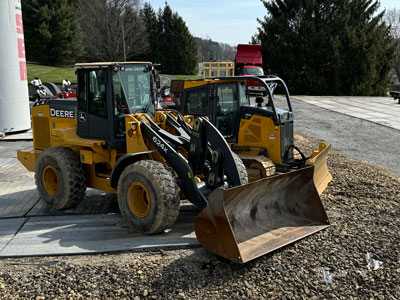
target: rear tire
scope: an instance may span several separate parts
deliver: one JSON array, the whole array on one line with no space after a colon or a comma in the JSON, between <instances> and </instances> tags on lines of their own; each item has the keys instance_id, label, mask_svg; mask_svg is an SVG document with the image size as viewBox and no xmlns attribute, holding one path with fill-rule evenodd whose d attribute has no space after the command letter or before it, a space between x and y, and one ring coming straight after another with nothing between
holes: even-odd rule
<instances>
[{"instance_id":1,"label":"rear tire","mask_svg":"<svg viewBox=\"0 0 400 300\"><path fill-rule=\"evenodd\" d=\"M164 165L159 162L150 160L143 160L126 167L122 173L118 182L118 201L121 213L127 224L134 230L146 234L153 234L162 232L166 229L171 228L175 222L179 214L179 210L180 198L178 192L178 187L175 177Z\"/></svg>"},{"instance_id":2,"label":"rear tire","mask_svg":"<svg viewBox=\"0 0 400 300\"><path fill-rule=\"evenodd\" d=\"M57 209L65 209L73 207L80 203L84 196L86 188L84 172L78 156L72 149L63 147L56 147L47 149L41 152L36 163L35 172L35 180L40 197L49 207Z\"/></svg>"},{"instance_id":3,"label":"rear tire","mask_svg":"<svg viewBox=\"0 0 400 300\"><path fill-rule=\"evenodd\" d=\"M248 176L246 168L243 162L240 158L236 153L232 152L233 157L235 161L236 166L237 166L239 173L241 185L247 184L248 182Z\"/></svg>"}]
</instances>

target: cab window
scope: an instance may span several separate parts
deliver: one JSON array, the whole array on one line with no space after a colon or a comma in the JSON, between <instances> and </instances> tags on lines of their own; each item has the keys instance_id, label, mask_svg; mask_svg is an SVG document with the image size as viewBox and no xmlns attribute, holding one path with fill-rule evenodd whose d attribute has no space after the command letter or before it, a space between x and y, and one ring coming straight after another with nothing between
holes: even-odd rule
<instances>
[{"instance_id":1,"label":"cab window","mask_svg":"<svg viewBox=\"0 0 400 300\"><path fill-rule=\"evenodd\" d=\"M259 67L244 67L243 72L244 75L256 75L254 76L264 75L263 69Z\"/></svg>"},{"instance_id":2,"label":"cab window","mask_svg":"<svg viewBox=\"0 0 400 300\"><path fill-rule=\"evenodd\" d=\"M246 82L239 82L239 97L240 105L249 105L249 97L248 93L247 86Z\"/></svg>"},{"instance_id":3,"label":"cab window","mask_svg":"<svg viewBox=\"0 0 400 300\"><path fill-rule=\"evenodd\" d=\"M88 104L87 89L87 72L86 72L82 70L78 74L78 81L79 85L77 93L78 104L78 108L83 111L87 111Z\"/></svg>"},{"instance_id":4,"label":"cab window","mask_svg":"<svg viewBox=\"0 0 400 300\"><path fill-rule=\"evenodd\" d=\"M208 115L208 90L204 88L200 88L202 89L198 89L187 92L186 98L187 100L185 106L185 113L187 114L202 115Z\"/></svg>"},{"instance_id":5,"label":"cab window","mask_svg":"<svg viewBox=\"0 0 400 300\"><path fill-rule=\"evenodd\" d=\"M231 83L229 84L222 84L218 85L217 92L216 118L216 125L219 130L225 138L233 138L236 132L235 127L238 115L237 90L237 83Z\"/></svg>"},{"instance_id":6,"label":"cab window","mask_svg":"<svg viewBox=\"0 0 400 300\"><path fill-rule=\"evenodd\" d=\"M98 70L94 71L89 71L89 86L88 95L89 113L100 117L107 118L107 102L105 82L104 77L106 72L102 70Z\"/></svg>"}]
</instances>

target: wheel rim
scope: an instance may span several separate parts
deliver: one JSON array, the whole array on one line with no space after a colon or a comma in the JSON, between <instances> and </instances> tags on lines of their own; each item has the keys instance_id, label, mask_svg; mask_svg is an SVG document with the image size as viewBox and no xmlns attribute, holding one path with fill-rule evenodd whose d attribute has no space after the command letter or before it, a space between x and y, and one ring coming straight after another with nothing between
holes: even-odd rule
<instances>
[{"instance_id":1,"label":"wheel rim","mask_svg":"<svg viewBox=\"0 0 400 300\"><path fill-rule=\"evenodd\" d=\"M142 218L147 216L150 212L151 204L150 195L147 188L143 184L139 182L134 182L129 185L127 196L127 201L130 211L137 217Z\"/></svg>"},{"instance_id":2,"label":"wheel rim","mask_svg":"<svg viewBox=\"0 0 400 300\"><path fill-rule=\"evenodd\" d=\"M57 194L59 190L60 184L60 182L58 174L56 170L53 166L49 165L47 165L44 169L42 175L42 180L45 188L48 194L53 195Z\"/></svg>"}]
</instances>

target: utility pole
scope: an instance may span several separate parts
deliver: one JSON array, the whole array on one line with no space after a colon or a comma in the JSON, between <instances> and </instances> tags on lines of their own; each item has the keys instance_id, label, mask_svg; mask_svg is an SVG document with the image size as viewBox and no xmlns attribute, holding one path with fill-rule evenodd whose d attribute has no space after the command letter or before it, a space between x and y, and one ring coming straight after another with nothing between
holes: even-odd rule
<instances>
[{"instance_id":1,"label":"utility pole","mask_svg":"<svg viewBox=\"0 0 400 300\"><path fill-rule=\"evenodd\" d=\"M122 36L123 48L124 60L126 63L126 53L125 38L124 30L123 17L122 20L121 24L122 30Z\"/></svg>"}]
</instances>

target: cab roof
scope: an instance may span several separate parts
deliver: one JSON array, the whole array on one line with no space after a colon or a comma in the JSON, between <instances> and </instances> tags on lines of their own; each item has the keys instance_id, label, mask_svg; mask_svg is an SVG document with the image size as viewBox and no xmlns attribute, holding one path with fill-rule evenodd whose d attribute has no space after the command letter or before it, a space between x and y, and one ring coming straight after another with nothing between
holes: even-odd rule
<instances>
[{"instance_id":1,"label":"cab roof","mask_svg":"<svg viewBox=\"0 0 400 300\"><path fill-rule=\"evenodd\" d=\"M202 79L194 79L176 80L172 80L171 85L171 91L175 93L177 92L181 92L185 89L211 84L218 83L240 82L247 82L248 79L244 77L237 77L233 76L231 77L217 77Z\"/></svg>"},{"instance_id":2,"label":"cab roof","mask_svg":"<svg viewBox=\"0 0 400 300\"><path fill-rule=\"evenodd\" d=\"M102 62L84 63L76 63L74 67L78 69L81 68L105 68L114 65L122 65L133 64L131 65L138 64L145 64L152 65L152 63L150 62L138 62L134 61L136 62Z\"/></svg>"}]
</instances>

